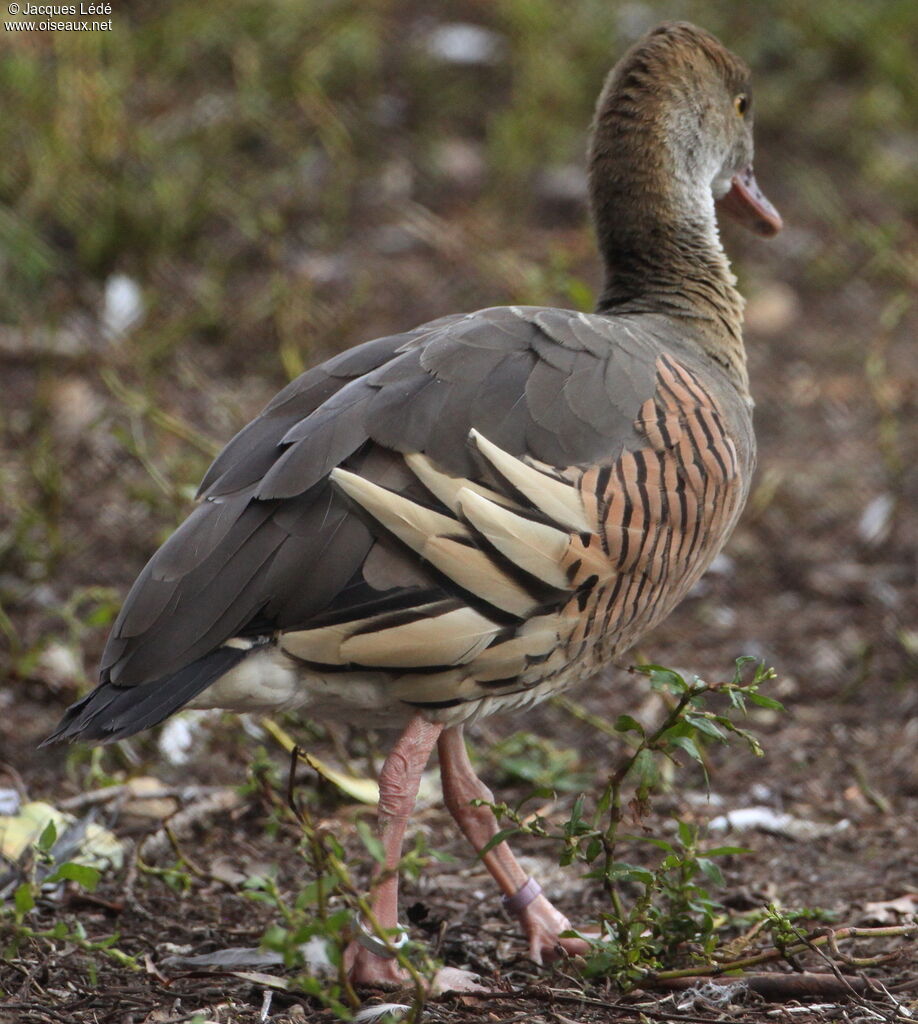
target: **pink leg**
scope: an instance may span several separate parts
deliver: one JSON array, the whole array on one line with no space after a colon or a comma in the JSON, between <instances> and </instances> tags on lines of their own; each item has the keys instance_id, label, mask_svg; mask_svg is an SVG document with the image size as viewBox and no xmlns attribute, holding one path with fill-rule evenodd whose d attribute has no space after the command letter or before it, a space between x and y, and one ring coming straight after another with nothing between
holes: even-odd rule
<instances>
[{"instance_id":1,"label":"pink leg","mask_svg":"<svg viewBox=\"0 0 918 1024\"><path fill-rule=\"evenodd\" d=\"M384 863L375 869L373 877L380 878L375 887L371 908L381 927L387 930L398 928L398 868L405 830L414 807L421 776L443 726L431 723L416 715L408 724L384 762L379 778L378 827L384 853ZM404 982L404 976L396 961L377 956L355 941L351 943L345 955L351 979L355 984L395 986Z\"/></svg>"},{"instance_id":2,"label":"pink leg","mask_svg":"<svg viewBox=\"0 0 918 1024\"><path fill-rule=\"evenodd\" d=\"M472 845L479 853L498 831L496 820L489 807L472 805L475 799L493 803L493 795L475 773L468 758L463 736L462 725L446 729L438 740L442 785L446 806ZM588 944L578 938L559 938L561 932L571 929L570 922L540 893L516 911L523 925L529 941L530 954L537 963L554 959L563 954L578 955L588 951ZM512 905L513 899L527 883L528 879L506 842L501 842L482 856L486 867Z\"/></svg>"},{"instance_id":3,"label":"pink leg","mask_svg":"<svg viewBox=\"0 0 918 1024\"><path fill-rule=\"evenodd\" d=\"M386 759L379 777L379 800L378 811L379 837L383 845L384 863L376 868L374 875L377 879L371 904L372 913L383 930L389 931L398 928L398 869L405 830L414 807L421 776L434 746L443 729L442 725L430 723L417 714L408 724ZM345 950L345 961L353 984L388 988L402 986L408 979L394 958L377 955L356 940ZM448 991L469 991L482 990L467 972L451 968L442 968L430 988L433 995Z\"/></svg>"}]
</instances>

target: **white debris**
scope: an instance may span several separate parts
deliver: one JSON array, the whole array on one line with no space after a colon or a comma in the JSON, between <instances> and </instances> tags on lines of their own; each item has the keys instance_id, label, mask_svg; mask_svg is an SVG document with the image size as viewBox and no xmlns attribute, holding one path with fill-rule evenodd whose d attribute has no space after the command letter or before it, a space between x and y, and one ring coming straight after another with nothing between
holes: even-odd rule
<instances>
[{"instance_id":1,"label":"white debris","mask_svg":"<svg viewBox=\"0 0 918 1024\"><path fill-rule=\"evenodd\" d=\"M38 673L53 690L82 678L83 670L79 660L73 649L59 642L53 641L47 645L40 655L38 663Z\"/></svg>"},{"instance_id":2,"label":"white debris","mask_svg":"<svg viewBox=\"0 0 918 1024\"><path fill-rule=\"evenodd\" d=\"M535 183L535 188L540 198L549 202L562 203L586 203L588 196L588 184L586 172L578 165L569 164L545 168L538 176Z\"/></svg>"},{"instance_id":3,"label":"white debris","mask_svg":"<svg viewBox=\"0 0 918 1024\"><path fill-rule=\"evenodd\" d=\"M362 1008L353 1018L356 1024L372 1024L388 1015L396 1019L403 1017L411 1009L409 1005L393 1003L384 1003Z\"/></svg>"},{"instance_id":4,"label":"white debris","mask_svg":"<svg viewBox=\"0 0 918 1024\"><path fill-rule=\"evenodd\" d=\"M708 568L707 573L710 574L730 576L735 575L735 561L727 554L720 552L715 557Z\"/></svg>"},{"instance_id":5,"label":"white debris","mask_svg":"<svg viewBox=\"0 0 918 1024\"><path fill-rule=\"evenodd\" d=\"M445 139L433 146L432 153L432 160L439 173L460 187L473 187L481 183L486 173L486 163L483 148L480 144L463 138L454 137Z\"/></svg>"},{"instance_id":6,"label":"white debris","mask_svg":"<svg viewBox=\"0 0 918 1024\"><path fill-rule=\"evenodd\" d=\"M21 803L21 799L17 790L10 788L0 788L0 816L12 816L18 813Z\"/></svg>"},{"instance_id":7,"label":"white debris","mask_svg":"<svg viewBox=\"0 0 918 1024\"><path fill-rule=\"evenodd\" d=\"M329 957L327 940L319 935L315 935L299 947L303 957L305 965L312 974L322 975L335 973L337 969Z\"/></svg>"},{"instance_id":8,"label":"white debris","mask_svg":"<svg viewBox=\"0 0 918 1024\"><path fill-rule=\"evenodd\" d=\"M860 518L857 529L858 535L863 542L871 546L878 546L887 538L891 527L893 510L895 504L892 495L883 493L871 500L866 507Z\"/></svg>"},{"instance_id":9,"label":"white debris","mask_svg":"<svg viewBox=\"0 0 918 1024\"><path fill-rule=\"evenodd\" d=\"M725 1008L749 990L742 981L730 984L704 983L689 988L677 998L674 997L674 1006L682 1013L696 1009Z\"/></svg>"},{"instance_id":10,"label":"white debris","mask_svg":"<svg viewBox=\"0 0 918 1024\"><path fill-rule=\"evenodd\" d=\"M722 807L726 801L723 796L715 792L689 791L683 791L682 798L691 806L699 806Z\"/></svg>"},{"instance_id":11,"label":"white debris","mask_svg":"<svg viewBox=\"0 0 918 1024\"><path fill-rule=\"evenodd\" d=\"M103 299L102 324L109 336L116 339L122 336L142 319L145 310L141 288L133 279L124 274L113 274L106 281Z\"/></svg>"},{"instance_id":12,"label":"white debris","mask_svg":"<svg viewBox=\"0 0 918 1024\"><path fill-rule=\"evenodd\" d=\"M265 740L267 733L264 728L256 718L249 714L241 714L238 717L243 730L250 739L261 742Z\"/></svg>"},{"instance_id":13,"label":"white debris","mask_svg":"<svg viewBox=\"0 0 918 1024\"><path fill-rule=\"evenodd\" d=\"M767 807L757 806L728 812L713 819L709 824L710 831L744 831L755 829L800 841L809 841L844 831L851 825L847 818L833 824L809 821L785 813L777 812Z\"/></svg>"},{"instance_id":14,"label":"white debris","mask_svg":"<svg viewBox=\"0 0 918 1024\"><path fill-rule=\"evenodd\" d=\"M732 629L736 624L738 616L736 611L732 607L725 605L717 605L707 610L707 617L711 625L725 629Z\"/></svg>"},{"instance_id":15,"label":"white debris","mask_svg":"<svg viewBox=\"0 0 918 1024\"><path fill-rule=\"evenodd\" d=\"M430 55L449 63L469 65L494 63L498 60L503 49L503 39L499 34L485 27L465 22L455 22L438 25L425 36L425 47Z\"/></svg>"},{"instance_id":16,"label":"white debris","mask_svg":"<svg viewBox=\"0 0 918 1024\"><path fill-rule=\"evenodd\" d=\"M266 968L284 964L283 953L258 947L230 947L199 954L190 953L191 947L164 944L162 950L173 954L162 961L164 966L188 969L211 968L230 970L241 968ZM306 968L311 974L320 976L334 974L337 970L329 957L327 940L320 936L314 936L299 947Z\"/></svg>"},{"instance_id":17,"label":"white debris","mask_svg":"<svg viewBox=\"0 0 918 1024\"><path fill-rule=\"evenodd\" d=\"M838 1004L830 1003L823 1004L810 1004L801 1006L785 1005L778 1010L768 1011L767 1016L771 1018L780 1018L785 1019L790 1015L795 1014L799 1016L826 1012L839 1009Z\"/></svg>"},{"instance_id":18,"label":"white debris","mask_svg":"<svg viewBox=\"0 0 918 1024\"><path fill-rule=\"evenodd\" d=\"M168 720L165 724L159 736L158 745L160 753L166 761L174 765L183 765L192 759L196 737L199 732L199 723L183 715L179 715Z\"/></svg>"}]
</instances>

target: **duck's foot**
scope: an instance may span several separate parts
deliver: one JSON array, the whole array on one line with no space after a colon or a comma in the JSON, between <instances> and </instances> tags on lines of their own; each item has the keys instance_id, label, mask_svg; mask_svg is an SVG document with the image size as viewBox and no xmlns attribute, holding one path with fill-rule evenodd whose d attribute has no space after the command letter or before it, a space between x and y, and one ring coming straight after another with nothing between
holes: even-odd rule
<instances>
[{"instance_id":1,"label":"duck's foot","mask_svg":"<svg viewBox=\"0 0 918 1024\"><path fill-rule=\"evenodd\" d=\"M345 963L351 983L356 987L378 988L387 990L400 989L413 985L414 979L394 958L377 956L356 942L351 944L345 952ZM480 984L479 976L457 968L443 967L435 975L427 986L428 994L433 997L452 992L486 992L490 990Z\"/></svg>"},{"instance_id":2,"label":"duck's foot","mask_svg":"<svg viewBox=\"0 0 918 1024\"><path fill-rule=\"evenodd\" d=\"M545 896L540 894L517 913L528 937L530 957L538 964L550 963L566 956L584 956L590 951L590 944L585 938L573 937L562 937L561 933L572 930L572 926L567 918L551 904Z\"/></svg>"}]
</instances>

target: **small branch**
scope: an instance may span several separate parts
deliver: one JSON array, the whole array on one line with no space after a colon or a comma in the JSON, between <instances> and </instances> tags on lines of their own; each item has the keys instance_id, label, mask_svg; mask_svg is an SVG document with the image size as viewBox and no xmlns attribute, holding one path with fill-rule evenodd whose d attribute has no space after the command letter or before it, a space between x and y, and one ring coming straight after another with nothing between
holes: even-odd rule
<instances>
[{"instance_id":1,"label":"small branch","mask_svg":"<svg viewBox=\"0 0 918 1024\"><path fill-rule=\"evenodd\" d=\"M607 721L601 717L589 711L578 703L563 695L550 698L549 703L553 706L559 708L577 720L589 725L597 731L618 741L622 740L622 733L618 731Z\"/></svg>"},{"instance_id":2,"label":"small branch","mask_svg":"<svg viewBox=\"0 0 918 1024\"><path fill-rule=\"evenodd\" d=\"M773 948L752 956L724 963L719 963L708 967L656 972L647 976L646 981L652 985L659 981L667 981L683 978L715 978L728 972L739 971L764 963L777 961L803 953L810 949L829 944L830 938L828 934L822 933L781 949ZM838 930L832 933L832 942L857 938L869 939L887 937L902 937L910 940L918 938L918 925L871 928L852 927Z\"/></svg>"},{"instance_id":3,"label":"small branch","mask_svg":"<svg viewBox=\"0 0 918 1024\"><path fill-rule=\"evenodd\" d=\"M861 995L870 991L868 981L859 977L846 978L843 982L833 974L809 973L784 974L775 972L769 973L742 974L738 976L713 978L701 975L689 976L671 979L659 979L651 986L655 989L681 991L705 984L713 984L725 986L738 984L770 1001L776 1002L810 997L829 998L841 998L855 993Z\"/></svg>"},{"instance_id":4,"label":"small branch","mask_svg":"<svg viewBox=\"0 0 918 1024\"><path fill-rule=\"evenodd\" d=\"M187 802L197 800L226 791L226 787L204 786L166 787L150 791L138 792L132 782L102 788L82 793L58 803L60 810L71 813L80 811L86 808L109 803L123 798L140 801L159 799L172 798Z\"/></svg>"},{"instance_id":5,"label":"small branch","mask_svg":"<svg viewBox=\"0 0 918 1024\"><path fill-rule=\"evenodd\" d=\"M140 843L140 853L145 861L152 862L172 848L173 842L169 834L170 830L175 837L185 838L194 827L211 818L236 809L242 804L242 799L236 791L228 788L221 788L174 815L168 820L168 828L164 827Z\"/></svg>"}]
</instances>

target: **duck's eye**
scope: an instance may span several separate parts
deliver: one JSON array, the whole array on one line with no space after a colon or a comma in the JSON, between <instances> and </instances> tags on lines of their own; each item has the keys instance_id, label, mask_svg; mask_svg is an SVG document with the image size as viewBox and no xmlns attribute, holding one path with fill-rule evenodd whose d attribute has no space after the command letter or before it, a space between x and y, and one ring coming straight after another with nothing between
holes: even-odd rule
<instances>
[{"instance_id":1,"label":"duck's eye","mask_svg":"<svg viewBox=\"0 0 918 1024\"><path fill-rule=\"evenodd\" d=\"M748 109L749 103L748 96L744 93L739 93L734 99L734 104L736 111L739 116L745 116Z\"/></svg>"}]
</instances>

